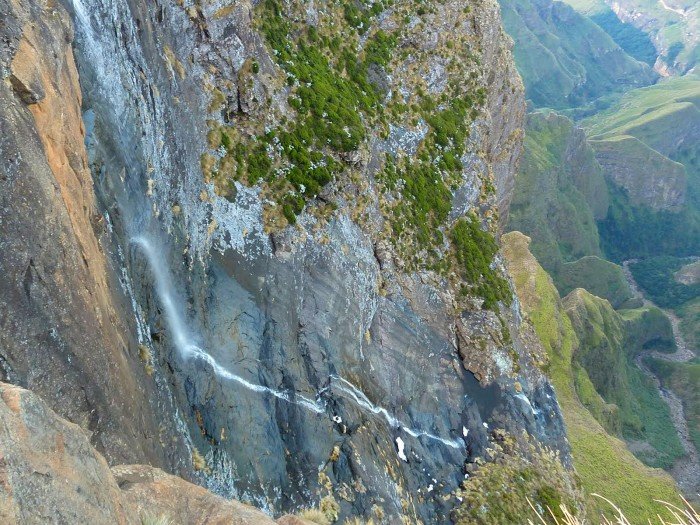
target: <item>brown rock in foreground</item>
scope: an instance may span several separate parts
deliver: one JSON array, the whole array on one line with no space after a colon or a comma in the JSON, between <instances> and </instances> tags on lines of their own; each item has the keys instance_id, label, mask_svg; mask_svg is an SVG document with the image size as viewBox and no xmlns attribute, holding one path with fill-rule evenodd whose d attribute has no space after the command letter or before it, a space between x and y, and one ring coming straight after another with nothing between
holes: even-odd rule
<instances>
[{"instance_id":1,"label":"brown rock in foreground","mask_svg":"<svg viewBox=\"0 0 700 525\"><path fill-rule=\"evenodd\" d=\"M61 418L36 394L13 385L0 382L0 523L9 525L16 523L24 525L44 523L105 523L116 524L139 523L125 506L121 494L105 460L91 445L86 434L76 425Z\"/></svg>"},{"instance_id":2,"label":"brown rock in foreground","mask_svg":"<svg viewBox=\"0 0 700 525\"><path fill-rule=\"evenodd\" d=\"M182 479L148 465L121 465L110 469L104 457L91 446L87 435L80 427L61 418L38 396L32 392L6 383L0 383L0 522L4 525L58 523L101 525L106 524L141 524L145 518L164 518L170 524L274 525L274 521L259 510L234 500L227 500ZM306 524L304 520L283 522Z\"/></svg>"},{"instance_id":3,"label":"brown rock in foreground","mask_svg":"<svg viewBox=\"0 0 700 525\"><path fill-rule=\"evenodd\" d=\"M122 496L127 505L134 510L137 516L165 516L173 522L191 525L247 525L251 524L274 525L274 521L257 509L234 500L227 500L212 493L201 487L192 484L176 476L170 475L159 469L145 465L120 465L112 468L112 472L122 492Z\"/></svg>"}]
</instances>

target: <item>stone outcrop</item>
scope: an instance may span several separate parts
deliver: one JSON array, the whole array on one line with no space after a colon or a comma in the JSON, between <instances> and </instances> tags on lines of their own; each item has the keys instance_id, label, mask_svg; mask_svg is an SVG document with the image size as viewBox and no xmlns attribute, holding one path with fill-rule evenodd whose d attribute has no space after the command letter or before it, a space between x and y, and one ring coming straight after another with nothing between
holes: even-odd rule
<instances>
[{"instance_id":1,"label":"stone outcrop","mask_svg":"<svg viewBox=\"0 0 700 525\"><path fill-rule=\"evenodd\" d=\"M366 142L335 159L352 172L335 177L290 227L268 221L273 198L258 187L231 181L225 197L203 172L203 153L225 155L209 146L207 134L235 118L260 128L278 115L294 119L284 72L259 30L258 6L215 1L197 6L121 0L66 1L64 6L73 19L83 118L75 73L69 66L71 33L62 7L27 1L1 5L17 19L2 26L19 43L30 18L50 25L35 34L49 39L50 50L38 39L30 47L51 69L39 85L13 47L6 61L17 64L2 86L8 101L23 125L3 134L3 154L19 163L36 157L41 169L24 169L3 179L3 245L13 257L1 260L6 274L2 323L2 346L10 380L35 388L60 413L94 432L93 441L112 463L146 462L179 473L221 494L254 503L276 514L331 501L340 518L356 515L392 521L447 522L466 463L483 458L497 428L522 436L523 432L568 458L565 434L555 396L519 334L520 310L507 301L483 311L479 297L460 292L459 268L443 276L437 268L410 268L411 247L392 245L384 195L378 192L378 167L393 141L378 124L364 128ZM523 96L494 1L484 0L473 12L457 1L442 2L409 20L395 55L400 62L392 78L374 67L367 76L378 86L411 96L427 77L438 103L450 82L473 82L472 100L483 99L470 115L458 176L447 187L452 207L439 253L450 257L449 227L467 212L495 233L505 218L522 141ZM124 498L177 491L180 483L153 469L116 470L125 481ZM474 56L450 66L447 40L459 21L460 41ZM422 124L407 123L411 132L402 134L407 155L416 155ZM46 187L38 206L22 193L30 174ZM45 352L35 352L38 327L45 329ZM498 257L484 264L496 275L505 275ZM183 516L179 501L162 501L174 513ZM311 6L305 16L313 23L322 8ZM47 85L67 74L65 86ZM210 495L191 495L206 506ZM390 16L378 21L390 32Z\"/></svg>"},{"instance_id":2,"label":"stone outcrop","mask_svg":"<svg viewBox=\"0 0 700 525\"><path fill-rule=\"evenodd\" d=\"M240 525L275 525L275 521L257 509L233 500L226 500L184 480L147 465L122 465L110 468L102 455L92 447L87 433L80 427L58 416L45 402L32 392L6 383L0 383L0 521L7 525L27 525L49 523L62 523L100 525L139 525L157 520L176 525L213 524ZM309 521L293 516L283 516L277 523L284 525L309 525Z\"/></svg>"},{"instance_id":3,"label":"stone outcrop","mask_svg":"<svg viewBox=\"0 0 700 525\"><path fill-rule=\"evenodd\" d=\"M91 445L87 435L77 426L59 417L35 394L16 386L0 382L0 454L1 458L0 491L0 522L10 524L67 523L109 523L118 524L137 523L136 516L131 516L121 497L120 491L105 460Z\"/></svg>"}]
</instances>

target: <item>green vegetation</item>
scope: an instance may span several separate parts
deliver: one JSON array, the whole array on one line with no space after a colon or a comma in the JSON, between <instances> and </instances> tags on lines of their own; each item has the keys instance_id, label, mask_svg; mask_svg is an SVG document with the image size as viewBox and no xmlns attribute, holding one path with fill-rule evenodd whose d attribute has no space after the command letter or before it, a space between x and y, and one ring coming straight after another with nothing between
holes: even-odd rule
<instances>
[{"instance_id":1,"label":"green vegetation","mask_svg":"<svg viewBox=\"0 0 700 525\"><path fill-rule=\"evenodd\" d=\"M526 238L517 231L503 236L503 253L512 276L523 308L534 327L550 358L548 373L556 391L566 424L575 467L587 497L586 502L589 516L602 514L610 515L610 510L600 501L588 496L591 492L604 493L624 510L633 523L644 523L648 517L656 515L659 509L653 500L660 499L677 504L678 498L673 480L662 471L647 467L631 454L624 443L606 432L585 406L581 403L574 379L573 361L580 344L568 316L565 312L552 281L528 250Z\"/></svg>"},{"instance_id":2,"label":"green vegetation","mask_svg":"<svg viewBox=\"0 0 700 525\"><path fill-rule=\"evenodd\" d=\"M544 509L551 508L556 518L564 517L559 506L564 505L576 513L580 496L570 480L571 476L565 469L556 455L550 452L536 449L515 452L506 444L507 453L503 455L496 461L483 464L463 484L463 489L456 493L463 500L451 515L455 524L460 525L523 523L523 517L532 513L528 499L537 508L542 510L542 517L549 523L555 523ZM506 436L506 441L513 439Z\"/></svg>"},{"instance_id":3,"label":"green vegetation","mask_svg":"<svg viewBox=\"0 0 700 525\"><path fill-rule=\"evenodd\" d=\"M666 50L660 50L661 58L677 73L682 74L692 69L700 58L700 47L696 39L694 41L692 25L697 18L697 3L692 0L675 1L671 6L685 10L685 17L665 8L662 3L652 0L623 1L620 6L623 11L633 10L637 15L631 21L632 26L613 19L614 14L604 0L565 0L568 4L600 25L625 51L639 60L650 63L651 54L650 41L656 42Z\"/></svg>"},{"instance_id":4,"label":"green vegetation","mask_svg":"<svg viewBox=\"0 0 700 525\"><path fill-rule=\"evenodd\" d=\"M620 154L635 158L638 154L627 149L640 142L676 168L680 162L687 175L687 189L685 203L679 211L656 211L632 201L625 190L610 184L611 205L607 216L599 222L601 245L608 256L616 261L632 258L643 258L660 255L681 256L697 254L700 250L700 152L697 132L700 121L700 79L696 76L688 76L666 80L652 86L627 92L617 104L582 121L592 140L593 148L599 143L609 149L613 145L620 150ZM646 165L640 173L639 184L641 189L649 182L643 177L647 169L663 169ZM621 139L635 137L635 141Z\"/></svg>"},{"instance_id":5,"label":"green vegetation","mask_svg":"<svg viewBox=\"0 0 700 525\"><path fill-rule=\"evenodd\" d=\"M676 311L681 320L680 325L680 329L687 345L691 348L700 349L700 298L696 298L677 308Z\"/></svg>"},{"instance_id":6,"label":"green vegetation","mask_svg":"<svg viewBox=\"0 0 700 525\"><path fill-rule=\"evenodd\" d=\"M669 414L668 408L659 395L655 385L631 362L634 356L649 344L659 345L659 340L673 341L670 326L663 314L641 309L624 317L615 312L608 302L580 289L563 299L563 303L579 342L578 348L573 357L573 364L579 366L576 377L577 387L582 385L586 395L576 389L584 405L592 408L591 413L603 416L599 421L610 433L617 433L630 441L642 441L650 445L637 452L637 456L650 466L670 468L684 453ZM606 406L602 408L588 390L583 375L587 375L596 392L604 399ZM665 323L659 324L659 319L663 319ZM615 405L615 410L606 405Z\"/></svg>"},{"instance_id":7,"label":"green vegetation","mask_svg":"<svg viewBox=\"0 0 700 525\"><path fill-rule=\"evenodd\" d=\"M526 123L525 149L516 183L507 229L521 231L532 238L532 251L562 289L573 284L571 278L565 282L559 277L564 270L563 265L589 255L601 255L596 220L604 217L608 207L607 188L592 148L588 146L582 133L576 130L571 120L551 112L542 111L528 115Z\"/></svg>"},{"instance_id":8,"label":"green vegetation","mask_svg":"<svg viewBox=\"0 0 700 525\"><path fill-rule=\"evenodd\" d=\"M255 20L282 74L276 80L287 92L286 99L294 115L277 107L269 100L240 103L231 125L210 121L209 144L212 150L201 158L206 181L213 180L218 193L230 196L235 192L235 182L260 186L266 202L265 221L270 230L292 224L311 202L314 213L322 207L335 209L335 200L344 201L359 224L364 220L363 199L355 194L366 183L362 169L370 154L369 143L389 136L389 123L406 128L425 128L427 132L414 154L391 150L376 163L377 172L371 172L380 194L379 204L387 221L385 234L393 241L406 270L431 269L452 280L467 295L482 297L484 308L496 309L498 302L511 302L507 282L491 267L497 247L489 230L496 221L488 219L482 222L473 217L456 223L449 218L454 192L463 182L463 159L471 125L486 101L486 91L479 83L478 59L467 36L442 40L430 54L453 58L448 65L450 73L444 92L431 95L422 75L409 75L404 90L411 94L387 93L384 79L407 53L394 53L399 38L419 29L408 28L414 5L393 6L389 15L396 23L385 30L374 26L375 17L384 10L386 4L347 1L330 4L318 12L319 20L314 26L303 23L303 7L274 0L264 0L255 8ZM238 81L240 99L249 100L262 66L251 60L242 66ZM482 199L496 194L492 180L482 180ZM227 100L221 91L213 90L212 108L220 108ZM454 21L455 27L468 21L461 9ZM337 183L319 199L324 187L333 180ZM437 9L426 4L423 15Z\"/></svg>"},{"instance_id":9,"label":"green vegetation","mask_svg":"<svg viewBox=\"0 0 700 525\"><path fill-rule=\"evenodd\" d=\"M663 308L675 308L700 296L700 283L686 285L678 282L675 278L675 274L688 260L674 257L662 256L639 261L629 265L635 280L645 293L654 303Z\"/></svg>"},{"instance_id":10,"label":"green vegetation","mask_svg":"<svg viewBox=\"0 0 700 525\"><path fill-rule=\"evenodd\" d=\"M657 56L656 50L648 34L631 24L622 22L610 8L604 9L590 16L591 20L608 33L616 43L632 57L651 66L653 66Z\"/></svg>"},{"instance_id":11,"label":"green vegetation","mask_svg":"<svg viewBox=\"0 0 700 525\"><path fill-rule=\"evenodd\" d=\"M526 95L537 108L547 107L557 109L571 108L583 105L605 95L652 83L655 75L650 68L627 55L599 26L564 3L504 0L499 0L505 29L515 41L514 53L517 67L525 83ZM595 48L591 47L590 42L596 42Z\"/></svg>"},{"instance_id":12,"label":"green vegetation","mask_svg":"<svg viewBox=\"0 0 700 525\"><path fill-rule=\"evenodd\" d=\"M210 146L214 149L223 148L224 155L211 167L209 162L205 167L223 182L218 185L224 193L232 191L234 180L253 185L264 182L270 190L270 196L280 203L282 213L289 223L294 223L309 199L315 197L332 178L350 169L342 155L357 150L366 138L367 126L381 119L383 92L368 80L368 72L371 67L384 67L388 65L396 41L395 37L380 30L372 31L364 45L364 50L359 56L355 49L357 36L344 40L324 26L314 27L291 21L295 18L276 0L265 0L256 8L256 18L277 62L285 72L287 85L291 88L288 104L297 112L295 118L288 122L285 117L262 132L244 115L235 115L236 125L230 127L212 124L220 133L210 133ZM381 2L374 4L371 8L349 3L345 6L362 13L363 33L368 31L370 18L383 9ZM251 78L260 72L260 66L256 61L243 66L239 77Z\"/></svg>"},{"instance_id":13,"label":"green vegetation","mask_svg":"<svg viewBox=\"0 0 700 525\"><path fill-rule=\"evenodd\" d=\"M555 283L562 297L567 295L576 288L584 288L594 295L608 300L614 308L619 308L628 304L634 295L625 278L622 267L596 256L586 256L573 262L561 264Z\"/></svg>"},{"instance_id":14,"label":"green vegetation","mask_svg":"<svg viewBox=\"0 0 700 525\"><path fill-rule=\"evenodd\" d=\"M677 363L653 358L649 358L645 362L661 380L663 386L677 394L681 399L684 407L686 419L689 423L690 436L696 448L700 451L700 392L697 387L700 383L700 360L696 359L692 362L686 363Z\"/></svg>"},{"instance_id":15,"label":"green vegetation","mask_svg":"<svg viewBox=\"0 0 700 525\"><path fill-rule=\"evenodd\" d=\"M683 256L697 253L700 248L700 224L696 217L697 213L694 209L688 212L674 213L667 211L655 212L644 206L635 206L631 203L625 191L610 184L611 205L607 217L598 223L602 249L611 260L620 262L632 258L642 258L667 254Z\"/></svg>"},{"instance_id":16,"label":"green vegetation","mask_svg":"<svg viewBox=\"0 0 700 525\"><path fill-rule=\"evenodd\" d=\"M482 230L475 216L468 216L459 220L452 229L451 239L456 252L458 267L463 282L468 283L462 285L462 293L469 294L475 294L484 299L483 307L487 309L496 309L498 301L502 301L508 305L510 305L512 295L507 281L497 272L491 269L491 264L498 248L494 239L489 233Z\"/></svg>"}]
</instances>

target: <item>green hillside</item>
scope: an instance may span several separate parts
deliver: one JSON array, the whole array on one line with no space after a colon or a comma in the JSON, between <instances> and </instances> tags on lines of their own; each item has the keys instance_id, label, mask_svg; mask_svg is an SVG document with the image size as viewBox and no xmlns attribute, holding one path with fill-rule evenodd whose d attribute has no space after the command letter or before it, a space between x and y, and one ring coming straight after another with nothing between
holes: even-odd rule
<instances>
[{"instance_id":1,"label":"green hillside","mask_svg":"<svg viewBox=\"0 0 700 525\"><path fill-rule=\"evenodd\" d=\"M596 417L609 432L618 434L630 442L634 442L637 456L651 466L670 468L684 452L672 423L667 406L660 397L654 384L633 363L633 357L648 345L672 345L672 335L669 321L657 310L638 310L629 315L622 316L613 309L609 302L579 288L563 299L564 308L570 319L580 344L573 357L574 364L582 369L575 382L580 399L582 391L588 391L588 379L606 404L615 406L613 411L605 410L602 418ZM592 405L581 399L595 416L600 409L597 403ZM582 373L589 377L580 383Z\"/></svg>"},{"instance_id":2,"label":"green hillside","mask_svg":"<svg viewBox=\"0 0 700 525\"><path fill-rule=\"evenodd\" d=\"M676 363L655 359L648 359L647 363L661 379L663 386L673 391L681 398L689 425L690 437L696 448L700 451L700 391L698 387L700 383L700 361L696 360L690 363Z\"/></svg>"},{"instance_id":3,"label":"green hillside","mask_svg":"<svg viewBox=\"0 0 700 525\"><path fill-rule=\"evenodd\" d=\"M500 0L504 26L515 42L514 53L518 69L524 80L527 98L537 107L547 107L559 109L581 106L603 95L649 84L654 81L655 75L647 65L634 59L625 53L599 26L563 2L549 0Z\"/></svg>"},{"instance_id":4,"label":"green hillside","mask_svg":"<svg viewBox=\"0 0 700 525\"><path fill-rule=\"evenodd\" d=\"M533 238L532 251L548 271L558 276L561 265L587 255L600 255L596 220L605 216L608 206L606 185L599 166L594 157L594 152L586 142L584 134L567 118L550 111L542 111L529 114L526 123L525 147L509 215L508 229L522 231Z\"/></svg>"},{"instance_id":5,"label":"green hillside","mask_svg":"<svg viewBox=\"0 0 700 525\"><path fill-rule=\"evenodd\" d=\"M551 378L564 415L576 470L586 495L595 492L604 494L620 506L632 523L643 523L658 512L654 499L677 501L676 487L669 475L660 470L647 467L629 452L624 442L610 435L582 403L577 390L577 383L574 356L581 348L579 340L555 287L547 274L528 250L529 239L518 231L503 235L503 253L509 271L513 277L517 292L528 319L533 325L550 358L547 370ZM598 500L589 496L587 502L589 515L594 516L608 509Z\"/></svg>"},{"instance_id":6,"label":"green hillside","mask_svg":"<svg viewBox=\"0 0 700 525\"><path fill-rule=\"evenodd\" d=\"M633 294L625 278L622 267L597 256L585 256L573 262L561 264L555 283L561 295L565 296L577 288L585 288L593 294L609 301L614 308L627 307L633 306L637 301L633 300Z\"/></svg>"},{"instance_id":7,"label":"green hillside","mask_svg":"<svg viewBox=\"0 0 700 525\"><path fill-rule=\"evenodd\" d=\"M603 156L614 159L605 168L620 170L638 168L631 173L606 173L611 205L607 216L598 223L602 249L613 261L661 255L683 256L697 254L700 250L700 79L696 75L665 80L653 86L633 90L625 94L617 104L581 122L599 159ZM612 183L611 179L624 176L628 179L627 189ZM682 200L673 199L674 192L682 188L685 194ZM653 206L652 199L659 201L668 200L667 205ZM644 205L639 201L645 194L650 202ZM685 180L679 181L681 166L685 173ZM645 148L654 151L648 155Z\"/></svg>"},{"instance_id":8,"label":"green hillside","mask_svg":"<svg viewBox=\"0 0 700 525\"><path fill-rule=\"evenodd\" d=\"M564 0L580 13L587 16L609 34L625 51L639 60L652 63L659 57L659 66L674 74L685 74L700 62L700 47L697 37L700 21L700 6L693 0L667 0L664 4L655 0L619 0L615 2L600 0ZM611 4L622 14L623 21L611 10ZM654 60L652 60L650 46L654 48Z\"/></svg>"}]
</instances>

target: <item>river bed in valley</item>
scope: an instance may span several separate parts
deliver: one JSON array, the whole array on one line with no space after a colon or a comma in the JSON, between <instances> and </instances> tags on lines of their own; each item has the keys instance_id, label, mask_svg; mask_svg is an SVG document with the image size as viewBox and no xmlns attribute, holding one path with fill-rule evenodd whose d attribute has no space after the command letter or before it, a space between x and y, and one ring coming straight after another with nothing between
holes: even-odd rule
<instances>
[{"instance_id":1,"label":"river bed in valley","mask_svg":"<svg viewBox=\"0 0 700 525\"><path fill-rule=\"evenodd\" d=\"M668 361L679 363L688 362L696 356L685 340L680 329L680 319L671 311L660 308L646 297L636 282L628 266L637 261L633 259L624 261L623 265L624 275L635 297L639 298L645 307L657 307L666 315L671 325L676 348L674 353L664 353L653 350L648 350L641 352L635 357L634 362L644 374L651 378L658 390L661 397L668 406L673 423L682 445L687 455L678 460L671 471L680 488L687 494L691 495L698 491L700 483L700 457L691 439L688 424L681 399L673 392L663 387L659 377L644 363L644 358L649 356Z\"/></svg>"}]
</instances>

